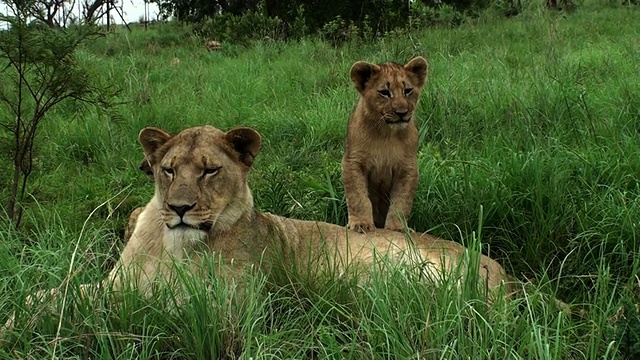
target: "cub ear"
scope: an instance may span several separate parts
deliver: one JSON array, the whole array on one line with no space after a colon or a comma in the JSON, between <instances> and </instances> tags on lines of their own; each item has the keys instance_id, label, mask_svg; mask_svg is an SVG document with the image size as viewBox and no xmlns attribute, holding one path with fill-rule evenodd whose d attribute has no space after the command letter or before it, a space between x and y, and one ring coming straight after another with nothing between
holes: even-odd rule
<instances>
[{"instance_id":1,"label":"cub ear","mask_svg":"<svg viewBox=\"0 0 640 360\"><path fill-rule=\"evenodd\" d=\"M228 141L232 148L240 154L240 161L246 165L251 166L255 158L258 154L260 152L262 141L260 134L256 131L250 128L244 127L238 127L227 132L224 137Z\"/></svg>"},{"instance_id":2,"label":"cub ear","mask_svg":"<svg viewBox=\"0 0 640 360\"><path fill-rule=\"evenodd\" d=\"M426 59L420 56L418 56L411 59L404 67L408 71L416 75L418 83L414 85L421 87L425 82L427 78L428 72L428 64Z\"/></svg>"},{"instance_id":3,"label":"cub ear","mask_svg":"<svg viewBox=\"0 0 640 360\"><path fill-rule=\"evenodd\" d=\"M360 93L364 92L366 84L370 79L374 75L379 71L380 71L380 67L378 65L370 63L363 61L358 61L352 65L350 72L350 77L356 88Z\"/></svg>"},{"instance_id":4,"label":"cub ear","mask_svg":"<svg viewBox=\"0 0 640 360\"><path fill-rule=\"evenodd\" d=\"M154 153L172 137L169 133L161 129L153 127L146 127L140 131L139 136L139 140L143 148L145 155L147 159L151 158Z\"/></svg>"}]
</instances>

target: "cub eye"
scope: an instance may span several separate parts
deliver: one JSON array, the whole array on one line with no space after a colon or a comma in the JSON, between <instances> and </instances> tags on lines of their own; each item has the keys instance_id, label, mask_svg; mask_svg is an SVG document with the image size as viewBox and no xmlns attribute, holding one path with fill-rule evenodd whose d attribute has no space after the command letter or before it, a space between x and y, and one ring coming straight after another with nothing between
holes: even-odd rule
<instances>
[{"instance_id":1,"label":"cub eye","mask_svg":"<svg viewBox=\"0 0 640 360\"><path fill-rule=\"evenodd\" d=\"M413 88L408 88L404 89L404 95L407 96L411 94L412 94L413 90Z\"/></svg>"},{"instance_id":2,"label":"cub eye","mask_svg":"<svg viewBox=\"0 0 640 360\"><path fill-rule=\"evenodd\" d=\"M222 167L213 167L209 168L205 168L204 173L204 175L214 175L218 173L221 168Z\"/></svg>"},{"instance_id":3,"label":"cub eye","mask_svg":"<svg viewBox=\"0 0 640 360\"><path fill-rule=\"evenodd\" d=\"M174 169L169 167L163 167L163 171L168 175L174 175Z\"/></svg>"},{"instance_id":4,"label":"cub eye","mask_svg":"<svg viewBox=\"0 0 640 360\"><path fill-rule=\"evenodd\" d=\"M378 92L381 96L386 97L391 97L391 93L388 89L384 89L382 90L378 90Z\"/></svg>"}]
</instances>

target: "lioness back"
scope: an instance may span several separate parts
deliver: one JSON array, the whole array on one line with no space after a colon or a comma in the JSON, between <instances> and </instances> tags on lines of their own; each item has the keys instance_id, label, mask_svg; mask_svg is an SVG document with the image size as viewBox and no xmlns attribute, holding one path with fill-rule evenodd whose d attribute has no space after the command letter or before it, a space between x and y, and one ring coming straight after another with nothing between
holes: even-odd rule
<instances>
[{"instance_id":1,"label":"lioness back","mask_svg":"<svg viewBox=\"0 0 640 360\"><path fill-rule=\"evenodd\" d=\"M359 232L370 231L377 227L397 231L402 231L410 214L418 180L417 156L418 146L418 131L415 121L415 111L419 100L421 89L426 80L428 68L426 60L417 56L404 65L393 63L374 64L362 61L357 62L351 67L350 76L360 95L358 103L350 116L345 144L345 151L342 161L342 176L348 208L348 227Z\"/></svg>"},{"instance_id":2,"label":"lioness back","mask_svg":"<svg viewBox=\"0 0 640 360\"><path fill-rule=\"evenodd\" d=\"M267 222L277 224L280 233L285 234L287 243L296 245L298 258L316 261L321 265L340 270L355 264L368 267L374 265L375 261L396 260L412 266L419 265L422 273L428 276L430 280L437 282L448 276L455 276L458 269L457 276L464 276L467 264L462 260L466 259L465 247L455 242L441 239L428 233L411 232L410 234L384 229L377 229L366 234L354 232L344 227L322 222L291 219L269 214L261 214L268 218ZM478 273L483 285L488 289L494 289L507 281L507 274L499 263L485 255L479 254Z\"/></svg>"}]
</instances>

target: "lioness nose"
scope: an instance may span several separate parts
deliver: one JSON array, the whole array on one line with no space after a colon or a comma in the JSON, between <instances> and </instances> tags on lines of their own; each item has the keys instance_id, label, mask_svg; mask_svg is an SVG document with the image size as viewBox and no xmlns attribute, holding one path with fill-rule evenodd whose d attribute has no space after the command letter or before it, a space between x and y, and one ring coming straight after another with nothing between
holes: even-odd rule
<instances>
[{"instance_id":1,"label":"lioness nose","mask_svg":"<svg viewBox=\"0 0 640 360\"><path fill-rule=\"evenodd\" d=\"M403 118L407 115L408 111L409 110L394 110L395 114L401 118Z\"/></svg>"},{"instance_id":2,"label":"lioness nose","mask_svg":"<svg viewBox=\"0 0 640 360\"><path fill-rule=\"evenodd\" d=\"M173 205L169 204L168 207L174 211L178 216L183 217L186 212L194 208L195 205Z\"/></svg>"}]
</instances>

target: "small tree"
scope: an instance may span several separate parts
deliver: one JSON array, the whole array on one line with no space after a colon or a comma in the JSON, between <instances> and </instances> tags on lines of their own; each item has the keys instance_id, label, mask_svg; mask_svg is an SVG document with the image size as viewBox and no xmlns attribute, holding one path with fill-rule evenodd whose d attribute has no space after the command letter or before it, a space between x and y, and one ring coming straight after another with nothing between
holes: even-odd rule
<instances>
[{"instance_id":1,"label":"small tree","mask_svg":"<svg viewBox=\"0 0 640 360\"><path fill-rule=\"evenodd\" d=\"M14 16L0 16L0 21L6 21L10 26L8 30L0 32L0 105L8 111L0 112L0 130L6 133L1 137L11 139L11 152L13 171L7 209L10 220L18 227L22 218L22 202L25 196L28 180L33 170L33 159L37 133L39 126L50 110L63 101L74 100L86 105L95 105L103 109L111 108L114 94L110 87L98 86L98 80L91 72L77 63L74 56L76 49L84 42L100 35L97 28L89 26L75 27L71 29L55 29L28 22L36 0L12 0L8 4Z\"/></svg>"},{"instance_id":2,"label":"small tree","mask_svg":"<svg viewBox=\"0 0 640 360\"><path fill-rule=\"evenodd\" d=\"M118 9L118 0L84 0L82 4L83 10L83 18L82 20L86 23L91 23L95 22L105 16L107 16L107 20L109 25L109 12L115 10L122 19L121 10Z\"/></svg>"},{"instance_id":3,"label":"small tree","mask_svg":"<svg viewBox=\"0 0 640 360\"><path fill-rule=\"evenodd\" d=\"M120 18L123 18L121 0L33 0L29 1L19 1L30 7L25 11L33 18L51 27L65 27L69 24L80 23L94 23L105 16L108 16L110 11L115 11ZM0 3L4 3L12 7L18 1L10 0L0 0ZM75 14L73 9L81 9L82 14Z\"/></svg>"},{"instance_id":4,"label":"small tree","mask_svg":"<svg viewBox=\"0 0 640 360\"><path fill-rule=\"evenodd\" d=\"M36 0L32 2L33 8L29 11L35 19L39 20L52 27L64 27L67 21L72 15L70 11L65 12L65 5L72 9L76 2L68 3L68 0Z\"/></svg>"}]
</instances>

